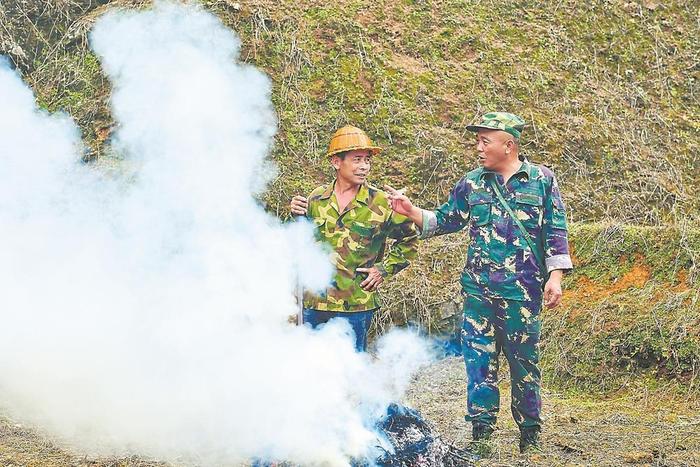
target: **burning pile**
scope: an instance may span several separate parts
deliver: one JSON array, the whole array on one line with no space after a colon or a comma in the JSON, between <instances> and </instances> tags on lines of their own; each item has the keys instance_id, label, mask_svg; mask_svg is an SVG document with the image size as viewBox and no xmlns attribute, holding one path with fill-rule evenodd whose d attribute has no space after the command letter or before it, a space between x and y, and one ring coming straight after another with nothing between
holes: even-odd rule
<instances>
[{"instance_id":1,"label":"burning pile","mask_svg":"<svg viewBox=\"0 0 700 467\"><path fill-rule=\"evenodd\" d=\"M393 452L387 451L375 461L380 467L430 467L437 466L452 467L472 465L472 457L466 452L447 443L436 434L417 411L404 406L393 404L388 407L386 417L378 423L378 428L386 437L393 448Z\"/></svg>"},{"instance_id":2,"label":"burning pile","mask_svg":"<svg viewBox=\"0 0 700 467\"><path fill-rule=\"evenodd\" d=\"M381 452L372 462L355 460L350 464L354 467L464 467L473 465L474 457L467 452L459 449L445 442L431 428L423 417L415 410L405 406L393 403L388 407L385 416L376 424L376 431L383 439L384 447L378 446ZM258 461L253 463L253 467L295 467L293 463L281 462L262 462Z\"/></svg>"}]
</instances>

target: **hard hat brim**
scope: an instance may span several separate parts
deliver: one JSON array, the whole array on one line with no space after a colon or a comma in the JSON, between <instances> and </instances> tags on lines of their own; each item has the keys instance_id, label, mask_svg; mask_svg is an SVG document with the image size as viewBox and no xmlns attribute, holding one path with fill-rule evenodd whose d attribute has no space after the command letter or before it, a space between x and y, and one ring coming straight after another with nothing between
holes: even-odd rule
<instances>
[{"instance_id":1,"label":"hard hat brim","mask_svg":"<svg viewBox=\"0 0 700 467\"><path fill-rule=\"evenodd\" d=\"M327 154L327 158L340 153L347 152L355 150L369 150L371 155L377 155L382 151L382 147L372 146L356 146L350 147L342 148L332 151Z\"/></svg>"}]
</instances>

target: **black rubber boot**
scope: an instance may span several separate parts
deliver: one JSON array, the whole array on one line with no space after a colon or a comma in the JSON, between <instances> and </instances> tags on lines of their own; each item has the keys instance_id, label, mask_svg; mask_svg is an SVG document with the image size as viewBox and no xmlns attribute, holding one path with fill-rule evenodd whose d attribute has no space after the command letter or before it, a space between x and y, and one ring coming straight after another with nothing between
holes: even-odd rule
<instances>
[{"instance_id":1,"label":"black rubber boot","mask_svg":"<svg viewBox=\"0 0 700 467\"><path fill-rule=\"evenodd\" d=\"M492 426L484 424L478 423L474 423L472 427L472 440L477 441L489 440L494 430Z\"/></svg>"},{"instance_id":2,"label":"black rubber boot","mask_svg":"<svg viewBox=\"0 0 700 467\"><path fill-rule=\"evenodd\" d=\"M467 451L474 455L476 459L490 457L493 451L493 446L490 440L490 438L494 430L492 426L483 424L474 423L472 427L472 439L467 446Z\"/></svg>"},{"instance_id":3,"label":"black rubber boot","mask_svg":"<svg viewBox=\"0 0 700 467\"><path fill-rule=\"evenodd\" d=\"M521 430L519 447L522 454L529 453L538 453L543 451L540 444L540 430L538 426L534 428L527 428Z\"/></svg>"}]
</instances>

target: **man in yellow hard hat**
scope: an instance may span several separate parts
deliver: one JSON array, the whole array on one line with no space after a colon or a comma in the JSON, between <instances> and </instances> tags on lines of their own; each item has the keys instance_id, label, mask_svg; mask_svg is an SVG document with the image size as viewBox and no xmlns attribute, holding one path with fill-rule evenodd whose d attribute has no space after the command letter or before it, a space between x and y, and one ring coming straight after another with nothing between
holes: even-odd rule
<instances>
[{"instance_id":1,"label":"man in yellow hard hat","mask_svg":"<svg viewBox=\"0 0 700 467\"><path fill-rule=\"evenodd\" d=\"M331 140L327 154L336 173L335 181L318 187L307 197L295 196L290 205L292 214L306 217L315 224L318 240L327 244L333 249L331 257L336 269L333 280L324 293L317 295L306 293L304 297L303 322L315 328L333 318L347 319L355 332L357 351L366 351L367 335L374 313L381 305L377 290L386 277L395 274L408 266L417 251L417 232L412 221L392 210L386 193L369 185L367 181L373 157L381 151L361 129L348 125L336 131ZM385 256L386 244L388 237L394 240Z\"/></svg>"}]
</instances>

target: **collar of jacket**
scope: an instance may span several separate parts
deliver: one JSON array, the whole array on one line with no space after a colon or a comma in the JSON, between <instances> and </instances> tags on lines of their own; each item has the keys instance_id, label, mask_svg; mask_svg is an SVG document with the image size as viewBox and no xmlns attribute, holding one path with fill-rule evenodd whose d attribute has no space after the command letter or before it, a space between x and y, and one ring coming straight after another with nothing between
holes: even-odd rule
<instances>
[{"instance_id":1,"label":"collar of jacket","mask_svg":"<svg viewBox=\"0 0 700 467\"><path fill-rule=\"evenodd\" d=\"M361 185L360 186L359 190L354 199L360 203L366 205L368 204L369 196L369 190L366 182ZM335 185L337 179L328 185L323 193L320 197L320 199L328 200L333 194Z\"/></svg>"},{"instance_id":2,"label":"collar of jacket","mask_svg":"<svg viewBox=\"0 0 700 467\"><path fill-rule=\"evenodd\" d=\"M529 163L527 159L523 159L522 163L519 169L515 172L514 176L515 175L522 173L529 179L536 177L536 172L537 168L533 165ZM482 178L489 174L493 174L495 176L497 172L487 169L483 169L483 170L480 176Z\"/></svg>"}]
</instances>

